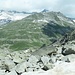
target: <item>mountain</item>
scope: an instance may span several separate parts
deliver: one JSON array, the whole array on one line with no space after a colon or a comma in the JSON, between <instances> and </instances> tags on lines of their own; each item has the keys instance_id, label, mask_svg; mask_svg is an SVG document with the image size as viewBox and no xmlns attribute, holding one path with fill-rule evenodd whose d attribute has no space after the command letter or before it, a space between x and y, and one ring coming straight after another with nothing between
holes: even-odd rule
<instances>
[{"instance_id":1,"label":"mountain","mask_svg":"<svg viewBox=\"0 0 75 75\"><path fill-rule=\"evenodd\" d=\"M13 50L24 50L30 48L37 48L37 49L42 47L45 46L49 45L53 43L59 39L63 36L75 29L75 23L70 19L63 15L63 14L59 12L55 12L51 11L53 12L46 12L34 13L21 20L9 23L4 26L0 28L0 47L2 48L6 47Z\"/></svg>"},{"instance_id":2,"label":"mountain","mask_svg":"<svg viewBox=\"0 0 75 75\"><path fill-rule=\"evenodd\" d=\"M42 12L49 12L49 10L45 9L43 9Z\"/></svg>"},{"instance_id":3,"label":"mountain","mask_svg":"<svg viewBox=\"0 0 75 75\"><path fill-rule=\"evenodd\" d=\"M75 22L75 18L69 18L72 20Z\"/></svg>"},{"instance_id":4,"label":"mountain","mask_svg":"<svg viewBox=\"0 0 75 75\"><path fill-rule=\"evenodd\" d=\"M8 23L12 21L20 20L26 17L32 13L25 12L23 10L22 12L16 11L10 11L0 10L0 25L2 25Z\"/></svg>"},{"instance_id":5,"label":"mountain","mask_svg":"<svg viewBox=\"0 0 75 75\"><path fill-rule=\"evenodd\" d=\"M75 23L75 18L73 18L72 19Z\"/></svg>"}]
</instances>

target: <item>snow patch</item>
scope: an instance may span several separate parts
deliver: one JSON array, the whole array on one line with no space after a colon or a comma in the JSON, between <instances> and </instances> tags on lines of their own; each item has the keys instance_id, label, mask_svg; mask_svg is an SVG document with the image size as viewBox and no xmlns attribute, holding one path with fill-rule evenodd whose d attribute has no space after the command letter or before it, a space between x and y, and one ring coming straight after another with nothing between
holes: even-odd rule
<instances>
[{"instance_id":1,"label":"snow patch","mask_svg":"<svg viewBox=\"0 0 75 75\"><path fill-rule=\"evenodd\" d=\"M48 21L44 19L45 20L42 19L40 20L33 20L33 23L36 23L39 22L37 23L44 22L48 23Z\"/></svg>"},{"instance_id":2,"label":"snow patch","mask_svg":"<svg viewBox=\"0 0 75 75\"><path fill-rule=\"evenodd\" d=\"M16 20L20 20L30 15L30 14L17 13L14 13L10 12L12 13L8 12L0 12L0 19L7 19L15 21Z\"/></svg>"},{"instance_id":3,"label":"snow patch","mask_svg":"<svg viewBox=\"0 0 75 75\"><path fill-rule=\"evenodd\" d=\"M61 16L57 16L60 20L67 21L68 21L68 23L74 24L72 21L66 18L64 18Z\"/></svg>"},{"instance_id":4,"label":"snow patch","mask_svg":"<svg viewBox=\"0 0 75 75\"><path fill-rule=\"evenodd\" d=\"M74 21L75 23L75 20L73 20Z\"/></svg>"}]
</instances>

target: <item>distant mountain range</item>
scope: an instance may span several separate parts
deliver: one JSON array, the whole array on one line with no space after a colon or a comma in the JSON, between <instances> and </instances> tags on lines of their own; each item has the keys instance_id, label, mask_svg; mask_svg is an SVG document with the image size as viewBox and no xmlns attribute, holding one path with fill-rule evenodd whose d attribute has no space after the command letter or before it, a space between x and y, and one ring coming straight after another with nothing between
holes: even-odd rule
<instances>
[{"instance_id":1,"label":"distant mountain range","mask_svg":"<svg viewBox=\"0 0 75 75\"><path fill-rule=\"evenodd\" d=\"M3 25L10 22L20 20L32 14L38 13L36 12L30 12L20 11L22 12L13 10L12 11L0 10L0 25ZM45 13L50 11L46 9L44 9L40 12ZM75 18L71 18L71 19L75 21Z\"/></svg>"},{"instance_id":2,"label":"distant mountain range","mask_svg":"<svg viewBox=\"0 0 75 75\"><path fill-rule=\"evenodd\" d=\"M75 22L75 18L71 18L74 22Z\"/></svg>"},{"instance_id":3,"label":"distant mountain range","mask_svg":"<svg viewBox=\"0 0 75 75\"><path fill-rule=\"evenodd\" d=\"M10 11L0 10L0 25L2 25L8 23L12 21L20 20L26 17L32 13L21 11L23 12L15 11Z\"/></svg>"},{"instance_id":4,"label":"distant mountain range","mask_svg":"<svg viewBox=\"0 0 75 75\"><path fill-rule=\"evenodd\" d=\"M49 10L45 9L43 9L42 12L49 12Z\"/></svg>"}]
</instances>

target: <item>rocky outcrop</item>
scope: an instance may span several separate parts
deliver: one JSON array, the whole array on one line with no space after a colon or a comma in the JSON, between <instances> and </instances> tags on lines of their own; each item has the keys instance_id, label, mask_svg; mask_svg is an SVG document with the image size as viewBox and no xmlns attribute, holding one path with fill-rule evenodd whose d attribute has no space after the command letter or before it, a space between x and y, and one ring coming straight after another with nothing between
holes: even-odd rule
<instances>
[{"instance_id":1,"label":"rocky outcrop","mask_svg":"<svg viewBox=\"0 0 75 75\"><path fill-rule=\"evenodd\" d=\"M62 54L65 55L75 54L75 45L70 43L63 46L65 47L62 47Z\"/></svg>"},{"instance_id":2,"label":"rocky outcrop","mask_svg":"<svg viewBox=\"0 0 75 75\"><path fill-rule=\"evenodd\" d=\"M46 46L35 51L31 53L32 55L36 56L37 55L41 56L46 55L51 55L52 53L56 53L57 51L56 47L55 47L51 45L50 46Z\"/></svg>"},{"instance_id":3,"label":"rocky outcrop","mask_svg":"<svg viewBox=\"0 0 75 75\"><path fill-rule=\"evenodd\" d=\"M46 55L40 56L36 55L38 56L31 55L31 54L24 51L19 51L11 52L7 51L8 53L3 52L6 54L2 55L2 58L4 59L0 59L0 65L1 73L5 73L7 75L14 75L12 74L16 75L20 75L25 72L36 71L42 70L46 71L54 67L54 66L50 57L51 56ZM3 51L2 49L1 52Z\"/></svg>"},{"instance_id":4,"label":"rocky outcrop","mask_svg":"<svg viewBox=\"0 0 75 75\"><path fill-rule=\"evenodd\" d=\"M69 41L63 45L58 45L60 44L56 45L54 44L49 46L45 46L43 47L38 50L26 50L18 51L10 52L9 50L5 49L6 50L0 49L0 55L1 53L0 58L0 75L44 75L42 74L47 75L74 75L75 73L75 66L74 68L75 62L75 46L74 39L73 41Z\"/></svg>"},{"instance_id":5,"label":"rocky outcrop","mask_svg":"<svg viewBox=\"0 0 75 75\"><path fill-rule=\"evenodd\" d=\"M41 74L47 75L51 75L49 74L54 75L59 75L57 74L62 75L68 75L66 74L70 75L68 74L72 75L75 71L74 69L75 61L75 56L74 54L70 54L66 55L67 56L62 55L61 50L62 52L62 47L59 47L55 50L59 50L54 53L56 54L52 53L52 51L48 51L46 54L44 52L44 55L40 55L40 57L38 53L36 54L38 55L31 55L29 52L25 51L19 51L11 52L7 51L7 53L2 50L0 50L1 53L2 51L6 54L1 57L4 59L0 59L0 75L34 75L32 74L37 75L43 75ZM65 48L68 49L67 45L64 45ZM69 46L69 47L73 48L71 47L75 48L73 46ZM69 69L69 65L71 68L72 69ZM44 49L43 52L46 48L41 48ZM51 54L49 56L48 52ZM50 47L47 48L49 50L49 48L52 48ZM32 54L35 52L36 51L32 52ZM67 66L66 68L64 67Z\"/></svg>"}]
</instances>

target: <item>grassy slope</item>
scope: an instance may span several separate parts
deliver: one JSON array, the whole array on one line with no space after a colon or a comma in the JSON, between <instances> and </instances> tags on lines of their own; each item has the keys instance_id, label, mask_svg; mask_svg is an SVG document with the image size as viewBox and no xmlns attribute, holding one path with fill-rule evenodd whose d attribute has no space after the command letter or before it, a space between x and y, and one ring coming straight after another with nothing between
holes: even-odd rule
<instances>
[{"instance_id":1,"label":"grassy slope","mask_svg":"<svg viewBox=\"0 0 75 75\"><path fill-rule=\"evenodd\" d=\"M31 47L35 48L39 48L40 47L44 44L48 45L52 42L50 41L53 40L57 38L62 36L63 35L67 32L73 29L68 26L72 25L73 24L66 22L68 21L63 21L58 18L56 13L54 12L50 12L48 13L38 13L31 15L26 18L22 20L10 23L3 27L4 28L0 30L0 45L3 47L8 47L9 45L10 49L17 50L21 50L26 49ZM42 20L40 19L46 20L49 22L47 23L48 22L44 22L42 21L38 22L38 20ZM63 22L64 26L62 26L62 22ZM33 22L34 21L36 22Z\"/></svg>"}]
</instances>

